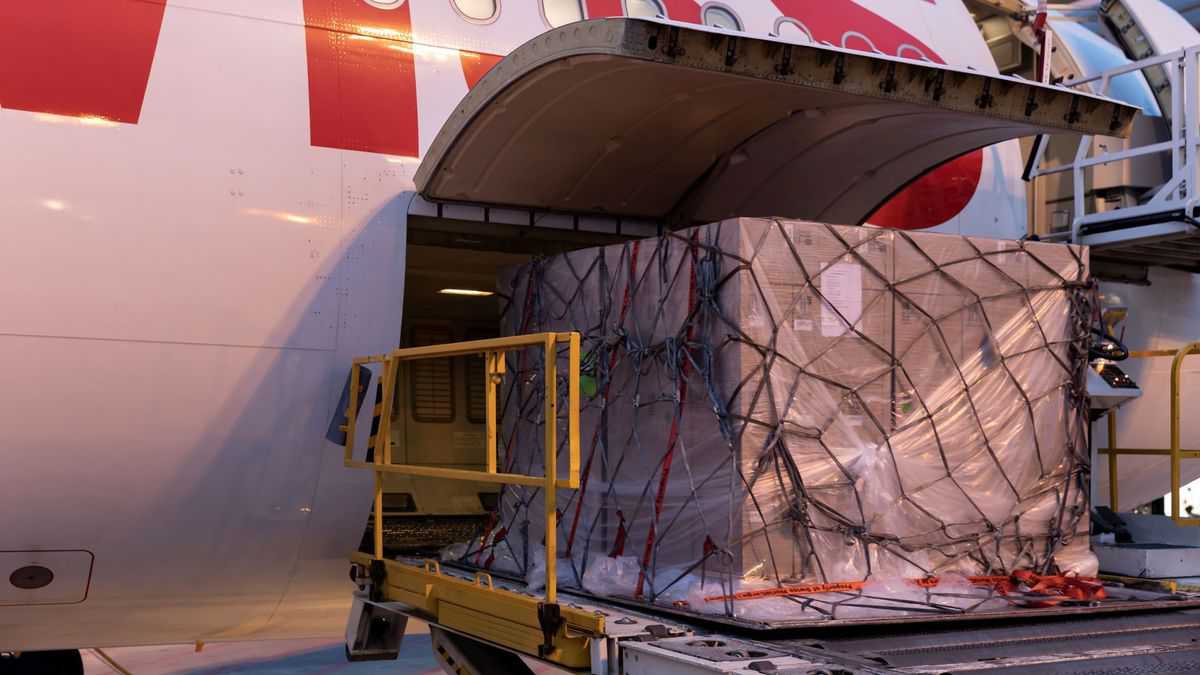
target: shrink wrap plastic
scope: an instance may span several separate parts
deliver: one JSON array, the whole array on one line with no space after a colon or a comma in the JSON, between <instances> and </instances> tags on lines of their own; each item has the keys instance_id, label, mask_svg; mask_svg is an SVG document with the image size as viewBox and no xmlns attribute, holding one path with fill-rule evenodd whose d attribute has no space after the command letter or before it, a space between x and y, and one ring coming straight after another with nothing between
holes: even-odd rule
<instances>
[{"instance_id":1,"label":"shrink wrap plastic","mask_svg":"<svg viewBox=\"0 0 1200 675\"><path fill-rule=\"evenodd\" d=\"M559 491L558 567L561 586L754 621L972 611L1004 603L965 578L1016 571L1096 573L1088 547L1085 370L1091 294L1086 248L766 219L735 219L641 241L563 254L511 270L501 278L503 334L577 330L582 333L581 489ZM505 485L498 512L481 536L447 555L462 562L526 576L535 589L543 583L545 527L540 489ZM501 470L543 474L542 357L538 349L510 353L501 394ZM849 591L778 596L765 590L845 582L867 582ZM558 467L566 476L566 415L558 424ZM559 411L566 411L566 353L560 354ZM911 583L934 575L941 581L932 588Z\"/></svg>"}]
</instances>

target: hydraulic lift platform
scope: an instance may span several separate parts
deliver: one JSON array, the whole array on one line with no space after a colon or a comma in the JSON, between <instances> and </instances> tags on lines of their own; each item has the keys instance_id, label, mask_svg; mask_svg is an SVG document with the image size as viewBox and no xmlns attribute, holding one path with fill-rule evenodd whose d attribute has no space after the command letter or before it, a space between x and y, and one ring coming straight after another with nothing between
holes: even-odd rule
<instances>
[{"instance_id":1,"label":"hydraulic lift platform","mask_svg":"<svg viewBox=\"0 0 1200 675\"><path fill-rule=\"evenodd\" d=\"M655 222L660 230L736 216L771 216L859 224L916 176L962 154L1008 139L1046 133L1127 135L1137 109L1102 97L969 70L815 45L796 45L663 21L612 19L571 24L544 33L504 58L472 89L441 129L415 176L423 204L459 204L542 213ZM795 673L799 674L997 672L1129 672L1131 660L1153 659L1161 672L1193 672L1199 665L1200 601L1196 596L1109 586L1107 600L1066 601L1002 612L913 616L894 622L822 619L758 623L558 590L556 537L547 537L544 590L536 594L519 581L420 559L384 559L381 528L376 528L373 552L351 556L351 575L358 587L347 629L347 655L353 659L391 658L398 647L408 615L430 622L436 656L449 673L529 672L529 663L539 662L569 671L599 673ZM382 522L384 474L541 487L547 531L557 531L556 492L580 486L580 334L543 333L405 349L354 360L344 401L345 465L375 473L375 522ZM393 463L388 424L400 367L406 360L482 355L486 405L485 472ZM507 351L539 348L544 356L544 419L558 419L565 399L566 437L560 445L558 424L545 424L544 476L499 472L496 404ZM377 402L370 417L358 414L371 389ZM568 372L555 371L564 357ZM555 390L565 380L566 396Z\"/></svg>"},{"instance_id":2,"label":"hydraulic lift platform","mask_svg":"<svg viewBox=\"0 0 1200 675\"><path fill-rule=\"evenodd\" d=\"M986 615L910 618L883 623L861 620L811 622L808 628L758 630L622 604L565 591L558 594L558 609L548 613L544 598L525 592L523 583L418 560L377 561L367 553L353 557L359 589L355 596L346 651L352 656L388 658L397 648L408 615L430 622L436 658L452 673L530 672L527 662L541 661L569 671L596 673L778 673L782 674L987 673L1184 673L1200 671L1200 599L1194 596L1108 585L1110 601L1037 609L1023 608Z\"/></svg>"},{"instance_id":3,"label":"hydraulic lift platform","mask_svg":"<svg viewBox=\"0 0 1200 675\"><path fill-rule=\"evenodd\" d=\"M554 538L547 539L548 559L543 595L530 592L524 581L419 559L384 559L381 529L376 531L374 552L351 556L351 576L357 586L347 632L346 653L351 660L395 658L409 615L429 622L436 658L451 673L530 672L528 662L540 661L568 671L596 673L752 673L839 674L989 672L1004 673L1133 672L1151 662L1161 669L1148 672L1195 672L1200 666L1200 596L1107 583L1105 599L1045 603L1020 601L1007 610L917 615L891 619L802 619L766 623L702 615L682 609L558 590ZM346 465L376 472L376 517L383 501L381 475L391 472L440 478L542 486L548 526L556 526L556 491L579 486L580 335L576 333L545 333L397 350L386 355L356 359L347 391L367 392L372 379L381 395L372 419L374 431L366 444L369 462L353 459L358 406L346 406ZM485 363L485 394L489 403L486 473L391 463L386 427L375 420L387 418L402 361L481 353ZM561 349L566 351L567 410L566 477L560 477L555 451L545 453L546 476L497 473L497 424L494 405L508 350L543 348L549 393L543 402L546 419L558 419L556 386ZM545 448L560 448L554 424L546 426ZM379 366L377 377L360 367Z\"/></svg>"}]
</instances>

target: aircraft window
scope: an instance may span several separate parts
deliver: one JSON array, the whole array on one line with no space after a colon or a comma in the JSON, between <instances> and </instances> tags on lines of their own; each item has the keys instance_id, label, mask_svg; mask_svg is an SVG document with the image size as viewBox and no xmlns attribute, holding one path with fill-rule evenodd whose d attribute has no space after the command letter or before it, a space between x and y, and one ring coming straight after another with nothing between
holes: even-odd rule
<instances>
[{"instance_id":1,"label":"aircraft window","mask_svg":"<svg viewBox=\"0 0 1200 675\"><path fill-rule=\"evenodd\" d=\"M797 21L788 17L780 17L776 22L771 34L773 36L782 38L789 42L804 44L813 43L814 41L806 28Z\"/></svg>"},{"instance_id":2,"label":"aircraft window","mask_svg":"<svg viewBox=\"0 0 1200 675\"><path fill-rule=\"evenodd\" d=\"M703 23L708 26L714 27L730 31L742 31L742 25L733 11L721 5L712 4L705 7L702 13Z\"/></svg>"},{"instance_id":3,"label":"aircraft window","mask_svg":"<svg viewBox=\"0 0 1200 675\"><path fill-rule=\"evenodd\" d=\"M650 18L667 16L666 12L658 0L625 0L626 15L630 17L646 17Z\"/></svg>"},{"instance_id":4,"label":"aircraft window","mask_svg":"<svg viewBox=\"0 0 1200 675\"><path fill-rule=\"evenodd\" d=\"M482 22L486 22L494 20L497 16L499 11L499 0L451 0L453 6L460 15L471 21Z\"/></svg>"},{"instance_id":5,"label":"aircraft window","mask_svg":"<svg viewBox=\"0 0 1200 675\"><path fill-rule=\"evenodd\" d=\"M583 9L580 0L542 0L541 6L544 20L551 27L558 27L566 24L584 20Z\"/></svg>"}]
</instances>

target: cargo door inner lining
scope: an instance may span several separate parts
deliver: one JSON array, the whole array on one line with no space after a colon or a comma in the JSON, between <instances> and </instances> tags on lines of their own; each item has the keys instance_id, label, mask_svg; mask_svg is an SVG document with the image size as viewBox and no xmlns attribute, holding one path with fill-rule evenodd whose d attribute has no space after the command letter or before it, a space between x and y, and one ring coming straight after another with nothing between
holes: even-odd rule
<instances>
[{"instance_id":1,"label":"cargo door inner lining","mask_svg":"<svg viewBox=\"0 0 1200 675\"><path fill-rule=\"evenodd\" d=\"M1035 83L936 64L813 45L795 45L646 20L606 19L568 25L545 33L507 55L468 94L440 130L415 175L416 187L425 199L645 219L680 226L739 216L773 216L858 224L914 177L964 153L1005 140L1042 133L1067 132L1125 136L1138 109L1123 103Z\"/></svg>"}]
</instances>

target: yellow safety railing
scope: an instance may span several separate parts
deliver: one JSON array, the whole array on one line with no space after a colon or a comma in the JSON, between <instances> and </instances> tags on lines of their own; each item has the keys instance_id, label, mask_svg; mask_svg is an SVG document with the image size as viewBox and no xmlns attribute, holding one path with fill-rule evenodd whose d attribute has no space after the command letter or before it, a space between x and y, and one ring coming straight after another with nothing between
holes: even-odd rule
<instances>
[{"instance_id":1,"label":"yellow safety railing","mask_svg":"<svg viewBox=\"0 0 1200 675\"><path fill-rule=\"evenodd\" d=\"M1181 379L1183 362L1188 356L1200 354L1200 342L1194 342L1178 349L1131 352L1129 358L1173 357L1170 385L1170 448L1117 448L1117 425L1115 409L1108 411L1108 447L1099 449L1099 453L1108 455L1110 507L1114 512L1118 510L1118 459L1119 455L1169 456L1171 480L1171 517L1179 525L1200 525L1200 518L1183 517L1180 506L1181 478L1181 459L1200 459L1200 451L1181 449Z\"/></svg>"},{"instance_id":2,"label":"yellow safety railing","mask_svg":"<svg viewBox=\"0 0 1200 675\"><path fill-rule=\"evenodd\" d=\"M396 349L388 354L355 358L351 369L349 402L346 412L344 464L348 467L373 470L375 477L374 512L374 554L376 560L383 560L382 526L383 474L390 473L452 480L526 485L543 488L546 524L546 561L545 602L556 603L556 543L557 519L556 488L579 489L580 336L578 332L558 333L548 332L457 343ZM390 420L400 364L407 361L483 354L485 365L486 441L486 471L478 471L393 463L390 442ZM505 352L539 346L544 350L544 427L544 476L497 472L498 419L497 414L498 387L505 372ZM373 462L353 460L358 396L365 384L360 381L359 366L382 364L382 400L373 412L379 420L378 430L369 441ZM568 474L566 479L557 478L557 375L558 345L566 345L568 352Z\"/></svg>"}]
</instances>

